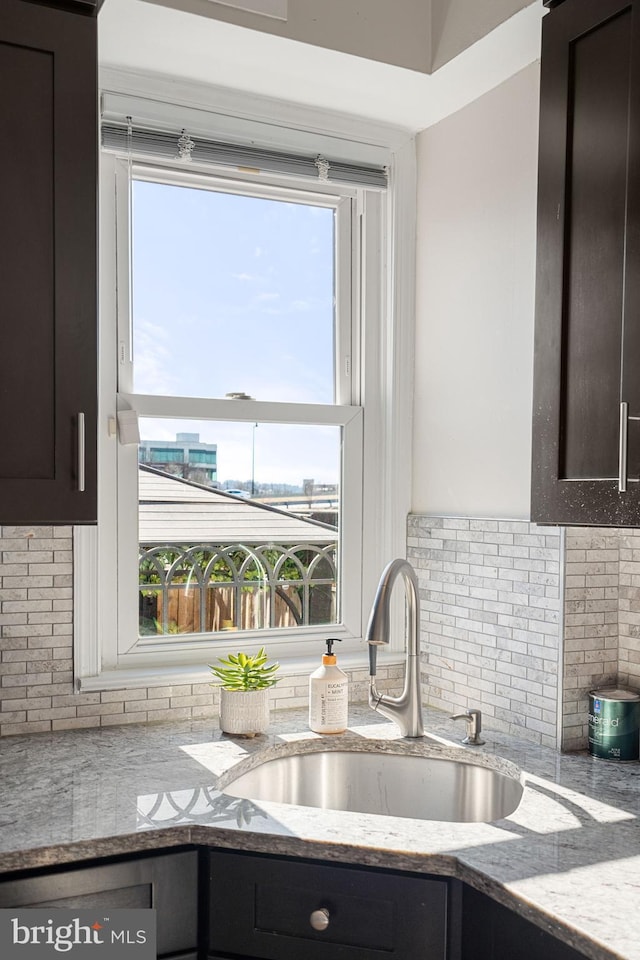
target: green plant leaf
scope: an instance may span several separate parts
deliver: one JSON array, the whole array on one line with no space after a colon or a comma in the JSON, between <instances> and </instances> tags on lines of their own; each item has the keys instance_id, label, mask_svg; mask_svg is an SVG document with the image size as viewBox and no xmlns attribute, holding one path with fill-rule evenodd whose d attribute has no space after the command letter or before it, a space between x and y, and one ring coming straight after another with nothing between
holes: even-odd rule
<instances>
[{"instance_id":1,"label":"green plant leaf","mask_svg":"<svg viewBox=\"0 0 640 960\"><path fill-rule=\"evenodd\" d=\"M277 681L275 674L280 665L276 662L268 663L265 649L263 646L254 657L241 652L236 655L230 654L226 657L220 657L218 661L221 666L208 664L210 669L224 689L232 691L247 691L264 689L274 685Z\"/></svg>"}]
</instances>

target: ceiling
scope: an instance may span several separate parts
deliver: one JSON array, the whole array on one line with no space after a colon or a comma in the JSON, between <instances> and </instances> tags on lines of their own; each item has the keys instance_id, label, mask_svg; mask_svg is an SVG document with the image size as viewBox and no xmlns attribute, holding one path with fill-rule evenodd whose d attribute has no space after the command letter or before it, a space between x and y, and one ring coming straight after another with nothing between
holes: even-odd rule
<instances>
[{"instance_id":1,"label":"ceiling","mask_svg":"<svg viewBox=\"0 0 640 960\"><path fill-rule=\"evenodd\" d=\"M422 130L466 105L539 58L542 6L538 1L527 6L455 58L430 75L285 38L141 0L107 0L99 15L99 45L101 66L206 84L334 111L391 124L412 132Z\"/></svg>"}]
</instances>

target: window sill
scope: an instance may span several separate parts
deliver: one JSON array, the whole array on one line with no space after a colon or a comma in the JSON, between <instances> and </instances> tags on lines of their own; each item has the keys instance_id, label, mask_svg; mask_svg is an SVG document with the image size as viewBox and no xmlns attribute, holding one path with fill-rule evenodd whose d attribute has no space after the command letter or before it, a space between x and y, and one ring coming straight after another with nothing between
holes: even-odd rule
<instances>
[{"instance_id":1,"label":"window sill","mask_svg":"<svg viewBox=\"0 0 640 960\"><path fill-rule=\"evenodd\" d=\"M141 688L150 688L162 686L211 683L212 675L207 665L193 665L181 666L125 668L103 671L100 675L76 678L76 691L81 692L92 692ZM312 654L293 657L281 661L280 677L307 677L321 663L317 651ZM347 671L356 670L364 671L361 679L368 677L368 666L367 651L360 653L346 653L338 657L339 666ZM384 668L404 662L404 653L390 651L379 654L379 667Z\"/></svg>"}]
</instances>

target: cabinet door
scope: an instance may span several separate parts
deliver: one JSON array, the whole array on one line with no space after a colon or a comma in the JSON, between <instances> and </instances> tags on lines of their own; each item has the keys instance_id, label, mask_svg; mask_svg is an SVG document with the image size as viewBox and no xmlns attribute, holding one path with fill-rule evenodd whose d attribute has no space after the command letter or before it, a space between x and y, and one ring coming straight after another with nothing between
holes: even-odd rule
<instances>
[{"instance_id":1,"label":"cabinet door","mask_svg":"<svg viewBox=\"0 0 640 960\"><path fill-rule=\"evenodd\" d=\"M97 290L96 277L97 89L96 18L20 0L3 0L0 21L0 125L3 147L0 156L0 239L2 294L0 305L0 524L89 522L96 520Z\"/></svg>"},{"instance_id":2,"label":"cabinet door","mask_svg":"<svg viewBox=\"0 0 640 960\"><path fill-rule=\"evenodd\" d=\"M387 955L399 960L444 960L446 955L447 881L302 861L217 852L210 856L210 894L209 949L211 957L238 956L263 960L372 960Z\"/></svg>"},{"instance_id":3,"label":"cabinet door","mask_svg":"<svg viewBox=\"0 0 640 960\"><path fill-rule=\"evenodd\" d=\"M640 210L638 151L640 96L640 5L632 0L566 0L543 19L540 134L533 440L532 519L540 522L640 526L640 421L620 419L628 402L630 416L640 416L640 386L636 372L640 353L640 242L637 236Z\"/></svg>"},{"instance_id":4,"label":"cabinet door","mask_svg":"<svg viewBox=\"0 0 640 960\"><path fill-rule=\"evenodd\" d=\"M38 872L12 880L0 880L0 907L98 908L102 910L120 908L152 908L156 910L157 944L158 956L167 957L197 949L197 925L198 903L197 876L197 853L193 851L183 852L53 872Z\"/></svg>"},{"instance_id":5,"label":"cabinet door","mask_svg":"<svg viewBox=\"0 0 640 960\"><path fill-rule=\"evenodd\" d=\"M462 901L462 945L461 960L586 960L585 956L523 918L469 887L464 886Z\"/></svg>"}]
</instances>

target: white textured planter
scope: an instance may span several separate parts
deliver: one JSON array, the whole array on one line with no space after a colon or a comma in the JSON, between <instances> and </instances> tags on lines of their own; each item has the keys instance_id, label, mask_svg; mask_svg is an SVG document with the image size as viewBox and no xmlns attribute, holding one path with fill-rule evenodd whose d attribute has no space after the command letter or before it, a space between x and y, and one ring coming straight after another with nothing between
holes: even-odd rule
<instances>
[{"instance_id":1,"label":"white textured planter","mask_svg":"<svg viewBox=\"0 0 640 960\"><path fill-rule=\"evenodd\" d=\"M239 735L251 736L267 732L270 720L270 689L266 688L262 690L252 691L231 691L221 688L220 727L223 732Z\"/></svg>"}]
</instances>

